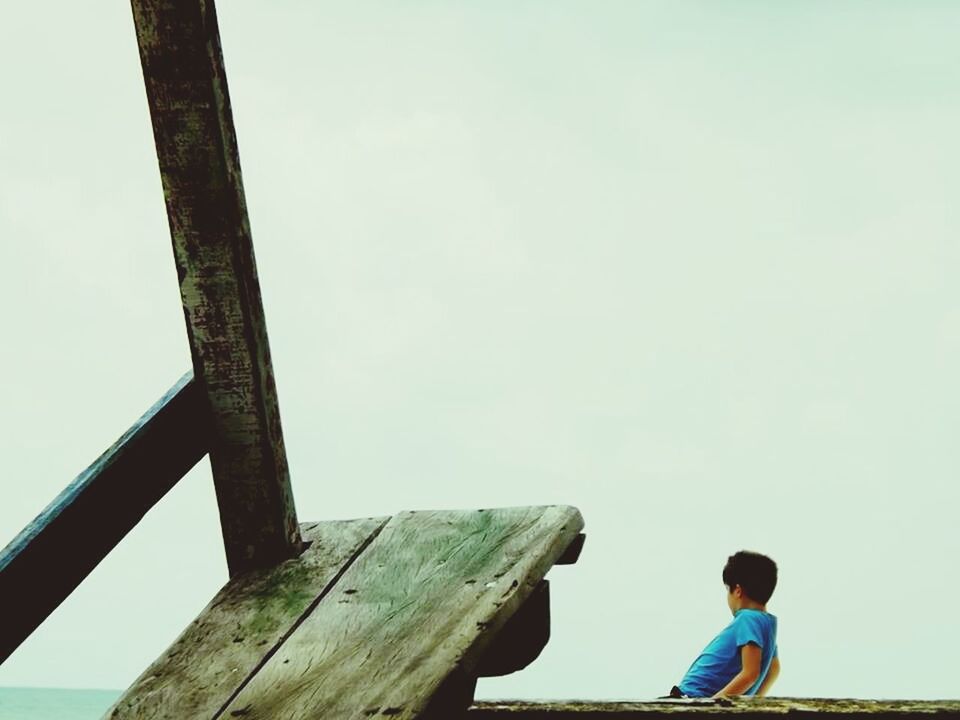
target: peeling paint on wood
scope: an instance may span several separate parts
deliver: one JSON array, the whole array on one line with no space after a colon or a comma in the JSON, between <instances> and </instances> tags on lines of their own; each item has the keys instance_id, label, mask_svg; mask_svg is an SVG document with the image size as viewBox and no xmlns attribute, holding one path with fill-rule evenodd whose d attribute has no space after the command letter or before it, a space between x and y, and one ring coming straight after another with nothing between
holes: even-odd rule
<instances>
[{"instance_id":1,"label":"peeling paint on wood","mask_svg":"<svg viewBox=\"0 0 960 720\"><path fill-rule=\"evenodd\" d=\"M261 296L243 190L237 146L213 0L131 0L195 374L205 396L212 419L211 460L230 575L252 568L267 566L298 554L301 542L290 483Z\"/></svg>"}]
</instances>

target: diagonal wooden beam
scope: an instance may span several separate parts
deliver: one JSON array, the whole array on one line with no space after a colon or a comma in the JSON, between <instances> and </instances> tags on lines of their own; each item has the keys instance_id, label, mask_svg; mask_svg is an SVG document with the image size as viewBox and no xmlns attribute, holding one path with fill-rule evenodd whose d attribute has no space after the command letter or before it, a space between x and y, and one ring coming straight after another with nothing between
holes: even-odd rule
<instances>
[{"instance_id":1,"label":"diagonal wooden beam","mask_svg":"<svg viewBox=\"0 0 960 720\"><path fill-rule=\"evenodd\" d=\"M195 374L212 416L211 461L230 576L248 569L270 565L299 553L301 542L285 453L265 322L242 183L237 147L213 0L131 0Z\"/></svg>"},{"instance_id":2,"label":"diagonal wooden beam","mask_svg":"<svg viewBox=\"0 0 960 720\"><path fill-rule=\"evenodd\" d=\"M0 595L4 615L0 627L0 662L6 659L47 616L75 589L109 552L208 450L208 419L191 372L185 375L105 452L85 470L0 552Z\"/></svg>"}]
</instances>

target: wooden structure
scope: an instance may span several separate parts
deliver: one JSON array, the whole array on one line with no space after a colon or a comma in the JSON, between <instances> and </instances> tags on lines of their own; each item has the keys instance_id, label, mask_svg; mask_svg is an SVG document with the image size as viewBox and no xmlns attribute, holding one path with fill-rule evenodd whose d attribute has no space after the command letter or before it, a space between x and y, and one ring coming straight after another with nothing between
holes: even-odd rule
<instances>
[{"instance_id":1,"label":"wooden structure","mask_svg":"<svg viewBox=\"0 0 960 720\"><path fill-rule=\"evenodd\" d=\"M519 670L538 655L549 635L548 592L544 574L574 544L583 523L577 510L565 506L445 512L406 512L392 517L312 524L302 528L309 547L301 556L265 570L245 573L230 581L179 639L133 684L108 715L113 718L347 718L358 717L445 718L468 707L477 677Z\"/></svg>"},{"instance_id":2,"label":"wooden structure","mask_svg":"<svg viewBox=\"0 0 960 720\"><path fill-rule=\"evenodd\" d=\"M320 719L383 718L433 720L444 718L649 718L676 714L761 716L818 712L839 717L868 713L896 716L960 713L960 703L871 704L867 702L761 700L588 704L472 703L476 678L518 671L536 658L549 638L549 589L545 576L552 565L574 563L583 544L583 521L576 508L561 506L400 513L391 517L299 524L293 500L213 0L131 0L194 368L76 480L0 554L0 592L6 612L0 632L0 661L5 660L137 522L207 452L211 461L230 580L198 617L130 687L105 716L112 719Z\"/></svg>"}]
</instances>

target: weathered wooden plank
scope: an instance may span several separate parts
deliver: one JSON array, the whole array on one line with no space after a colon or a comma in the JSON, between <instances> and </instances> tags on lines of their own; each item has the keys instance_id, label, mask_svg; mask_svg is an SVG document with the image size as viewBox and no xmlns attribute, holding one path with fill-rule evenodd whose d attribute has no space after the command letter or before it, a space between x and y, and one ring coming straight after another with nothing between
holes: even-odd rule
<instances>
[{"instance_id":1,"label":"weathered wooden plank","mask_svg":"<svg viewBox=\"0 0 960 720\"><path fill-rule=\"evenodd\" d=\"M382 717L397 720L453 717L466 711L470 686L481 657L495 635L537 587L543 576L580 530L584 522L576 508L555 506L472 511L408 512L395 516L342 578L219 717L252 720L349 719ZM440 705L430 702L436 695L448 698Z\"/></svg>"},{"instance_id":2,"label":"weathered wooden plank","mask_svg":"<svg viewBox=\"0 0 960 720\"><path fill-rule=\"evenodd\" d=\"M35 628L75 589L106 555L173 486L205 455L208 443L208 417L198 388L188 372L108 449L83 471L28 525L0 552L0 595L3 607L3 620L0 624L0 662L6 659Z\"/></svg>"},{"instance_id":3,"label":"weathered wooden plank","mask_svg":"<svg viewBox=\"0 0 960 720\"><path fill-rule=\"evenodd\" d=\"M358 520L303 525L303 536L310 545L302 555L271 568L251 571L232 578L174 643L135 681L104 717L113 720L128 718L140 720L209 720L235 695L259 666L268 659L314 603L318 602L385 524L388 518L371 518Z\"/></svg>"},{"instance_id":4,"label":"weathered wooden plank","mask_svg":"<svg viewBox=\"0 0 960 720\"><path fill-rule=\"evenodd\" d=\"M538 657L549 640L550 632L550 615L549 584L548 580L543 580L523 604L504 625L484 652L477 668L478 675L482 677L500 676L516 672L526 667Z\"/></svg>"},{"instance_id":5,"label":"weathered wooden plank","mask_svg":"<svg viewBox=\"0 0 960 720\"><path fill-rule=\"evenodd\" d=\"M230 575L252 568L266 566L298 554L301 542L289 477L263 308L243 190L238 153L213 0L131 0L195 373L211 411L213 431L210 454Z\"/></svg>"},{"instance_id":6,"label":"weathered wooden plank","mask_svg":"<svg viewBox=\"0 0 960 720\"><path fill-rule=\"evenodd\" d=\"M465 716L466 720L656 720L660 718L676 719L687 715L702 720L735 716L744 720L795 717L849 718L856 720L868 717L907 720L935 717L954 718L960 717L960 700L875 700L808 698L737 697L726 699L682 699L645 702L608 702L586 701L546 702L509 701L476 703Z\"/></svg>"}]
</instances>

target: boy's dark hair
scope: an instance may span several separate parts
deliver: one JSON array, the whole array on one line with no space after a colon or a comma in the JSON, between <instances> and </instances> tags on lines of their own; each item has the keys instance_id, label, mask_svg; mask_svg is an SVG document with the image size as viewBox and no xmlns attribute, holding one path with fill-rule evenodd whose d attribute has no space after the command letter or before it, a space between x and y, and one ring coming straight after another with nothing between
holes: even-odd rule
<instances>
[{"instance_id":1,"label":"boy's dark hair","mask_svg":"<svg viewBox=\"0 0 960 720\"><path fill-rule=\"evenodd\" d=\"M724 584L732 590L738 583L746 595L755 601L764 604L769 600L777 584L777 565L771 558L756 552L742 550L729 557L722 574Z\"/></svg>"}]
</instances>

